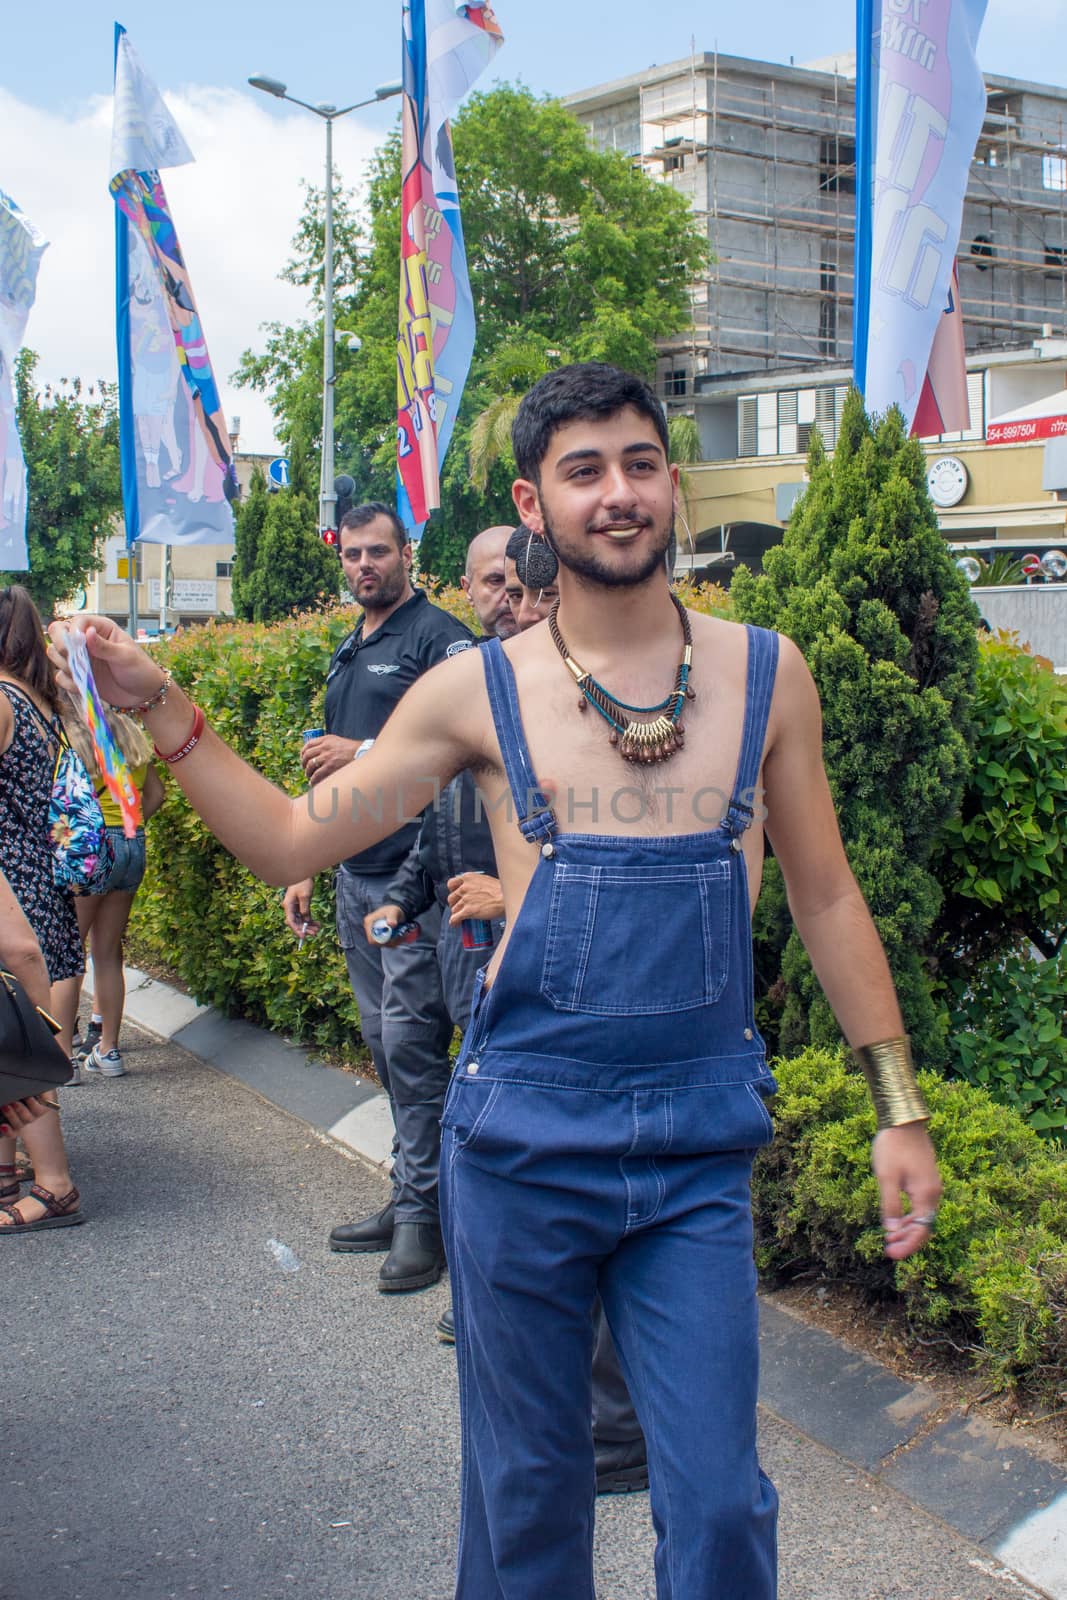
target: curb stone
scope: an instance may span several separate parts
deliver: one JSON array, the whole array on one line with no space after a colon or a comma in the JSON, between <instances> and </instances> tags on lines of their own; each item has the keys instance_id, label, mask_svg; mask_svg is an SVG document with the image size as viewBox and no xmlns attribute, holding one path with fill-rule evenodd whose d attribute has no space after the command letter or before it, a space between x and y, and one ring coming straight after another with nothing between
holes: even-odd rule
<instances>
[{"instance_id":1,"label":"curb stone","mask_svg":"<svg viewBox=\"0 0 1067 1600\"><path fill-rule=\"evenodd\" d=\"M957 1413L939 1419L937 1398L929 1385L905 1383L875 1361L765 1300L761 1302L761 1406L783 1422L833 1451L956 1530L995 1559L974 1564L998 1582L998 1592L1018 1600L1067 1600L1067 1471L1028 1452L1012 1430ZM389 1165L393 1126L385 1094L352 1074L321 1062L310 1052L265 1029L227 1017L134 968L127 968L126 1019L233 1077L382 1171Z\"/></svg>"}]
</instances>

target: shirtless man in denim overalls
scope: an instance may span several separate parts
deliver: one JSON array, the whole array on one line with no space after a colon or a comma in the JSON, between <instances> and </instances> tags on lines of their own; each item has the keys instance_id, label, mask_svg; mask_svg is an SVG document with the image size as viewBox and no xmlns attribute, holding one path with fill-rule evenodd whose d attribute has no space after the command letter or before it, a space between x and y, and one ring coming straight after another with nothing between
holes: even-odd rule
<instances>
[{"instance_id":1,"label":"shirtless man in denim overalls","mask_svg":"<svg viewBox=\"0 0 1067 1600\"><path fill-rule=\"evenodd\" d=\"M643 381L598 364L552 372L526 396L515 423L516 505L522 522L551 541L562 565L556 623L442 663L411 688L365 759L315 790L315 812L260 779L214 736L176 685L161 701L160 668L105 620L90 643L103 696L126 707L149 701L144 720L190 800L225 845L268 883L293 883L365 847L423 808L458 770L474 768L489 811L507 915L506 936L484 972L445 1108L441 1184L455 1305L463 1426L463 1487L458 1600L591 1600L594 1469L590 1422L591 1308L599 1291L648 1442L658 1600L772 1600L776 1590L776 1495L756 1455L757 1330L749 1183L752 1156L773 1134L765 1101L774 1088L753 1014L751 927L767 832L785 877L792 914L844 1033L869 1074L882 1126L873 1148L889 1257L904 1258L927 1241L940 1187L886 959L843 850L822 761L819 700L802 655L787 638L694 613L690 673L683 671L686 622L671 597L665 565L678 496L661 407Z\"/></svg>"}]
</instances>

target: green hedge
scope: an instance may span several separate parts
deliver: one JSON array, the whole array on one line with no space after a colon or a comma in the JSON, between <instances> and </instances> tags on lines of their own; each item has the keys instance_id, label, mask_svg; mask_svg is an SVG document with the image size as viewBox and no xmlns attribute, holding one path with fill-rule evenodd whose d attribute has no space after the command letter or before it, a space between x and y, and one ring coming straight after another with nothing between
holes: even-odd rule
<instances>
[{"instance_id":1,"label":"green hedge","mask_svg":"<svg viewBox=\"0 0 1067 1600\"><path fill-rule=\"evenodd\" d=\"M279 890L260 883L214 840L174 783L168 783L165 804L149 825L148 870L135 904L131 932L135 954L165 963L181 977L198 1000L261 1023L322 1048L357 1057L358 1017L340 950L329 931L299 950L284 921ZM158 648L157 655L196 699L219 734L268 778L294 794L305 786L299 759L302 730L321 723L325 676L332 651L352 625L351 613L340 609L266 626L251 624L210 625L185 632ZM333 882L327 873L317 880L314 913L329 930L333 919Z\"/></svg>"},{"instance_id":2,"label":"green hedge","mask_svg":"<svg viewBox=\"0 0 1067 1600\"><path fill-rule=\"evenodd\" d=\"M932 1113L930 1127L945 1185L937 1229L926 1249L894 1265L884 1257L877 1185L869 1165L875 1120L864 1082L834 1053L812 1049L793 1059L773 1063L780 1091L772 1107L778 1138L757 1160L754 1181L758 1265L765 1274L787 1276L815 1271L832 1280L854 1283L874 1299L900 1294L915 1333L968 1348L994 1389L1061 1382L1067 1355L1067 1154L1040 1139L1017 1114L995 1103L984 1090L926 1073L919 1076Z\"/></svg>"}]
</instances>

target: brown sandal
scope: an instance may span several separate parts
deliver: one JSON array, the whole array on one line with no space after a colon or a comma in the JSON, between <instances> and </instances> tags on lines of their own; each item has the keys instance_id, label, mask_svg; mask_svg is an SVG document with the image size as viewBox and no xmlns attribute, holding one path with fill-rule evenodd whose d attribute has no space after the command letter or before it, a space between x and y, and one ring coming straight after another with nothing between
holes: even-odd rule
<instances>
[{"instance_id":1,"label":"brown sandal","mask_svg":"<svg viewBox=\"0 0 1067 1600\"><path fill-rule=\"evenodd\" d=\"M0 1224L0 1235L7 1233L26 1233L37 1230L77 1225L86 1220L79 1210L80 1194L75 1186L62 1197L58 1198L51 1192L34 1183L25 1199L32 1197L45 1207L46 1215L29 1221L22 1217L18 1209L22 1201L9 1205L0 1205L0 1210L11 1219L10 1223Z\"/></svg>"},{"instance_id":2,"label":"brown sandal","mask_svg":"<svg viewBox=\"0 0 1067 1600\"><path fill-rule=\"evenodd\" d=\"M17 1199L20 1193L22 1179L16 1165L0 1165L0 1204Z\"/></svg>"}]
</instances>

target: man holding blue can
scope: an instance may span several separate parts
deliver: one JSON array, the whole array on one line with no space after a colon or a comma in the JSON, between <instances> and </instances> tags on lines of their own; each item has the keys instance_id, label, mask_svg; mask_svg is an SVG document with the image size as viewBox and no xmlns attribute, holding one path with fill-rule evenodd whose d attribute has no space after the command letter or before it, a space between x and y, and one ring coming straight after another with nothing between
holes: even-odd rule
<instances>
[{"instance_id":1,"label":"man holding blue can","mask_svg":"<svg viewBox=\"0 0 1067 1600\"><path fill-rule=\"evenodd\" d=\"M436 1282L444 1266L437 1197L441 1110L448 1079L448 1049L452 1028L442 994L435 953L441 913L434 905L419 918L415 936L384 946L364 939L363 916L384 898L384 890L418 833L418 820L400 821L400 825L383 841L344 860L335 876L337 929L360 1014L360 1029L390 1101L395 1126L392 1199L378 1214L332 1229L331 1249L359 1253L388 1252L378 1277L381 1292L408 1292ZM313 789L367 752L400 698L423 672L471 644L469 631L410 584L411 546L393 509L373 501L352 509L342 520L338 545L344 579L364 615L335 653L327 676L324 729L306 729L301 761ZM290 886L284 898L288 924L300 942L319 931L310 911L313 880Z\"/></svg>"}]
</instances>

